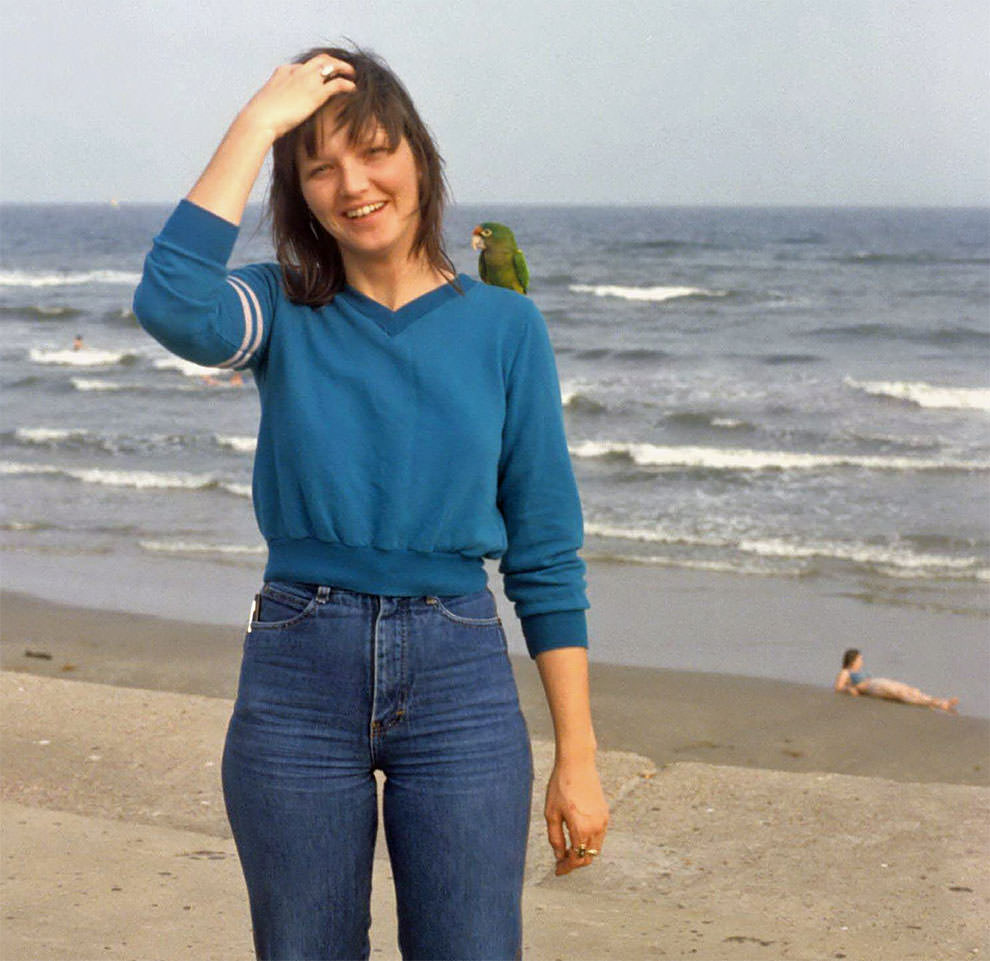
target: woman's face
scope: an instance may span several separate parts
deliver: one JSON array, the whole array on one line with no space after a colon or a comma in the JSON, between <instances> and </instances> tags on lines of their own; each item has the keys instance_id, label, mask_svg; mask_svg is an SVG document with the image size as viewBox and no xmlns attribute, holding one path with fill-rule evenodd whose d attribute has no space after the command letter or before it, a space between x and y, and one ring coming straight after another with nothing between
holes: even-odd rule
<instances>
[{"instance_id":1,"label":"woman's face","mask_svg":"<svg viewBox=\"0 0 990 961\"><path fill-rule=\"evenodd\" d=\"M849 670L853 672L859 672L863 665L863 659L861 654L858 654L850 665Z\"/></svg>"},{"instance_id":2,"label":"woman's face","mask_svg":"<svg viewBox=\"0 0 990 961\"><path fill-rule=\"evenodd\" d=\"M303 145L299 144L296 157L302 194L314 216L339 244L346 269L349 261L406 259L420 221L418 174L413 154L407 140L403 136L393 152L389 152L385 131L379 126L368 141L357 145L349 145L346 127L332 133L337 111L328 107L321 111L318 121L321 125L317 142L320 146L314 159L307 157Z\"/></svg>"}]
</instances>

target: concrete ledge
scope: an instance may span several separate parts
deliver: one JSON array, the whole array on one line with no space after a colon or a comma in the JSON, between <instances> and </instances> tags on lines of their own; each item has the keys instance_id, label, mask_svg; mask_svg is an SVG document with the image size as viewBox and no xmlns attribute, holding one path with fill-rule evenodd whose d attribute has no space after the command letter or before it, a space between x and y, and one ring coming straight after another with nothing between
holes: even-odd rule
<instances>
[{"instance_id":1,"label":"concrete ledge","mask_svg":"<svg viewBox=\"0 0 990 961\"><path fill-rule=\"evenodd\" d=\"M533 740L536 775L524 906L525 956L529 961L670 958L723 959L785 958L940 959L977 958L990 952L989 789L959 784L911 784L839 774L793 773L681 761L661 769L634 752L600 752L599 767L613 815L601 858L592 866L557 879L542 817L543 797L554 753L551 741ZM232 701L3 672L3 917L0 956L11 961L106 958L231 959L253 957L247 899L220 792L219 759ZM394 899L384 839L380 835L373 884L372 957L397 958Z\"/></svg>"}]
</instances>

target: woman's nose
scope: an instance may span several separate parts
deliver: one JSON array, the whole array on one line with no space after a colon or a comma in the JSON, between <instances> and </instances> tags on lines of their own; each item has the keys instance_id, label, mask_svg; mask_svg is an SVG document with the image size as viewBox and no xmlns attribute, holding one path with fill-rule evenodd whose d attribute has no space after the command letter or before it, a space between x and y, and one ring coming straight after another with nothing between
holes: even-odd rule
<instances>
[{"instance_id":1,"label":"woman's nose","mask_svg":"<svg viewBox=\"0 0 990 961\"><path fill-rule=\"evenodd\" d=\"M363 165L359 162L346 162L341 164L340 189L346 196L358 195L364 191L368 185L367 173Z\"/></svg>"}]
</instances>

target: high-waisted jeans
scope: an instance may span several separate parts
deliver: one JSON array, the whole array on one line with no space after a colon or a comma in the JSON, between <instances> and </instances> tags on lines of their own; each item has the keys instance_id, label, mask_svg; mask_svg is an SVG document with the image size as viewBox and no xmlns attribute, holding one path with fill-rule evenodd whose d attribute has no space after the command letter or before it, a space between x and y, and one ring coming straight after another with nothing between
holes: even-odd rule
<instances>
[{"instance_id":1,"label":"high-waisted jeans","mask_svg":"<svg viewBox=\"0 0 990 961\"><path fill-rule=\"evenodd\" d=\"M521 901L533 777L531 746L493 595L489 589L457 596L387 596L292 582L268 582L262 588L260 610L245 637L238 691L223 750L222 782L226 808L248 890L256 954L259 959L368 959L370 952L370 894L378 815L375 768L384 772L383 812L385 835L394 878L399 944L403 959L519 959L522 951Z\"/></svg>"}]
</instances>

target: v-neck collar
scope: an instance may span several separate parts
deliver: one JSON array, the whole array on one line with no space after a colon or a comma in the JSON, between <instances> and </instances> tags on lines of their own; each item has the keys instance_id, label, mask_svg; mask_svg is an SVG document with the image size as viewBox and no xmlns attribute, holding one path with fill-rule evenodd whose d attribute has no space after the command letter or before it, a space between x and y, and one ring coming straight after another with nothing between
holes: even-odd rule
<instances>
[{"instance_id":1,"label":"v-neck collar","mask_svg":"<svg viewBox=\"0 0 990 961\"><path fill-rule=\"evenodd\" d=\"M337 294L366 316L373 320L388 336L393 337L400 333L408 326L454 297L460 296L455 288L449 283L445 283L440 286L421 295L394 311L348 284ZM456 276L465 293L477 282L465 274L461 273Z\"/></svg>"}]
</instances>

